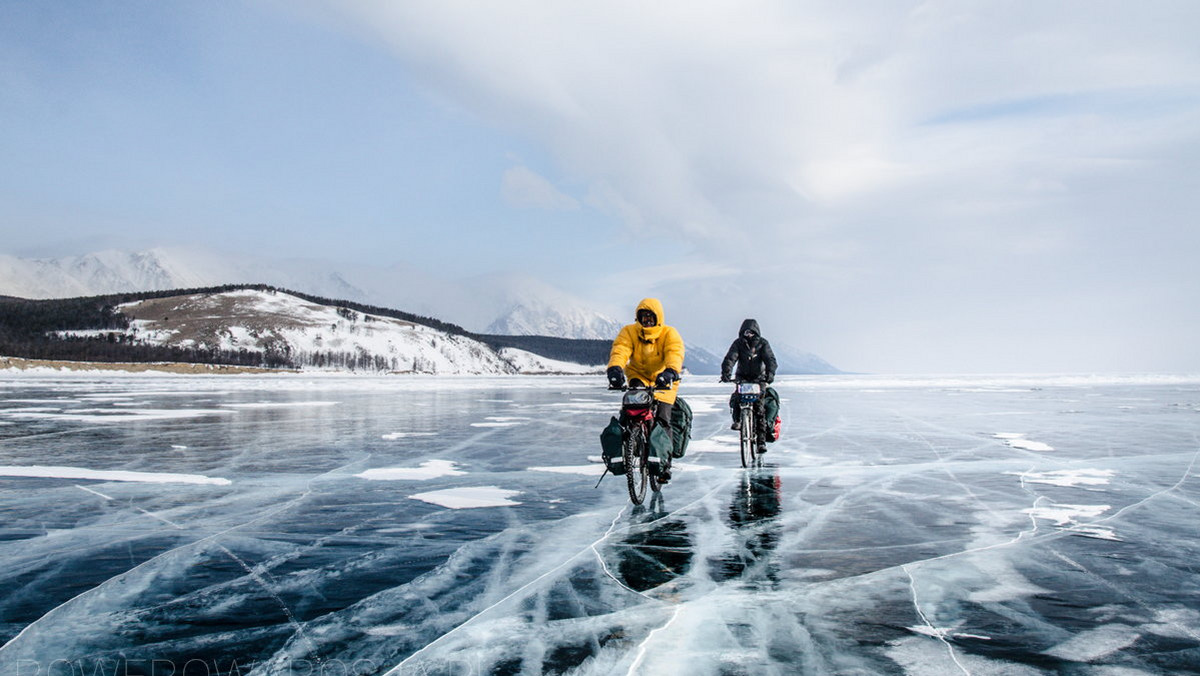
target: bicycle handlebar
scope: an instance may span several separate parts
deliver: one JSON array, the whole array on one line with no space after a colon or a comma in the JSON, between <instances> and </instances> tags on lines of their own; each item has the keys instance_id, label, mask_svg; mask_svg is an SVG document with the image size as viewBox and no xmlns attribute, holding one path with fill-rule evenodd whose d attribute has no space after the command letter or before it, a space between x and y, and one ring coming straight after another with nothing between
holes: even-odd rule
<instances>
[{"instance_id":1,"label":"bicycle handlebar","mask_svg":"<svg viewBox=\"0 0 1200 676\"><path fill-rule=\"evenodd\" d=\"M646 390L652 394L659 390L652 385L648 385L639 387L630 387L627 383L619 387L613 387L611 384L606 388L610 391L626 391L632 389Z\"/></svg>"}]
</instances>

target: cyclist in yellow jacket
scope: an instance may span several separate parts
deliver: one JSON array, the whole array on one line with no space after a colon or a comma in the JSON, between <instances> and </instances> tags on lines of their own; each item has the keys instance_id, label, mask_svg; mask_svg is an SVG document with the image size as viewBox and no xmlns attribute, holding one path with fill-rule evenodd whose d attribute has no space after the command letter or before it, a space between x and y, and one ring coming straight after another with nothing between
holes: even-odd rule
<instances>
[{"instance_id":1,"label":"cyclist in yellow jacket","mask_svg":"<svg viewBox=\"0 0 1200 676\"><path fill-rule=\"evenodd\" d=\"M677 329L665 324L661 301L647 297L638 304L635 314L636 322L622 327L612 345L606 374L611 387L618 388L624 385L627 375L632 385L635 380L644 385L653 384L656 389L655 397L659 402L656 415L659 424L671 433L670 420L678 389L685 351L684 344Z\"/></svg>"}]
</instances>

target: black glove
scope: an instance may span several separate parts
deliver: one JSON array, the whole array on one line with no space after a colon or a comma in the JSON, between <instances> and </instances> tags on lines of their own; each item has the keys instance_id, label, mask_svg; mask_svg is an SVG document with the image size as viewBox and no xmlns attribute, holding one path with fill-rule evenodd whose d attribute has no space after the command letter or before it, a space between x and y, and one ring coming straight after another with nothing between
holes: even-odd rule
<instances>
[{"instance_id":1,"label":"black glove","mask_svg":"<svg viewBox=\"0 0 1200 676\"><path fill-rule=\"evenodd\" d=\"M670 368L666 369L657 376L655 383L655 387L659 389L669 389L673 383L679 379L679 374L674 370Z\"/></svg>"},{"instance_id":2,"label":"black glove","mask_svg":"<svg viewBox=\"0 0 1200 676\"><path fill-rule=\"evenodd\" d=\"M621 388L625 383L626 378L623 368L619 366L613 366L608 368L606 373L609 383L610 388L617 389Z\"/></svg>"},{"instance_id":3,"label":"black glove","mask_svg":"<svg viewBox=\"0 0 1200 676\"><path fill-rule=\"evenodd\" d=\"M731 382L732 380L731 376L727 374L721 374L720 378L720 382L725 383Z\"/></svg>"},{"instance_id":4,"label":"black glove","mask_svg":"<svg viewBox=\"0 0 1200 676\"><path fill-rule=\"evenodd\" d=\"M768 374L766 377L766 383L771 384L769 383L773 383L774 378L774 374Z\"/></svg>"}]
</instances>

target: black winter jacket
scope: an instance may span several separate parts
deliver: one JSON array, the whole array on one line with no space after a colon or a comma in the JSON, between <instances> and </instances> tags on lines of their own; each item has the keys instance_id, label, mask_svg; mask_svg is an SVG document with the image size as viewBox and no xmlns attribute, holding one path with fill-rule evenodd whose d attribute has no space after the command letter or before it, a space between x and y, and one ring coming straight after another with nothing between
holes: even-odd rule
<instances>
[{"instance_id":1,"label":"black winter jacket","mask_svg":"<svg viewBox=\"0 0 1200 676\"><path fill-rule=\"evenodd\" d=\"M769 342L760 335L758 323L753 319L746 319L742 324L738 337L731 345L721 365L722 378L728 379L732 376L735 362L737 366L736 379L746 381L755 381L764 380L771 383L774 379L777 367L777 362ZM748 329L756 334L749 341L742 336Z\"/></svg>"}]
</instances>

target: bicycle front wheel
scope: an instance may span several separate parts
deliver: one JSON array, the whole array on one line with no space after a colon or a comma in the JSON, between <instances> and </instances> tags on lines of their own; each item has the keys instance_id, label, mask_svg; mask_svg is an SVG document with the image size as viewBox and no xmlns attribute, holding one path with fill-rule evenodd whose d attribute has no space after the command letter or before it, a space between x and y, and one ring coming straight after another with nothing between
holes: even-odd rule
<instances>
[{"instance_id":1,"label":"bicycle front wheel","mask_svg":"<svg viewBox=\"0 0 1200 676\"><path fill-rule=\"evenodd\" d=\"M646 464L648 439L646 438L645 429L642 424L635 424L630 428L625 436L622 450L623 460L625 465L629 496L634 505L641 505L646 493L648 469Z\"/></svg>"},{"instance_id":2,"label":"bicycle front wheel","mask_svg":"<svg viewBox=\"0 0 1200 676\"><path fill-rule=\"evenodd\" d=\"M741 409L740 430L741 463L744 468L748 468L754 464L755 456L755 445L756 437L755 422L751 408L747 406Z\"/></svg>"}]
</instances>

